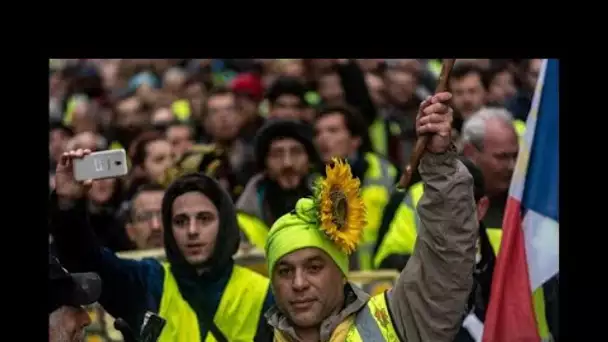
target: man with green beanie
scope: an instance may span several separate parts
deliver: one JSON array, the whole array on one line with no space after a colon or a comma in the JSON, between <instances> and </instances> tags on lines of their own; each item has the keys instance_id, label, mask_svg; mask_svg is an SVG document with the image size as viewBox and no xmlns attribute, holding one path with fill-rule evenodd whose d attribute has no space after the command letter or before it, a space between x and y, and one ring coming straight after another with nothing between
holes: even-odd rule
<instances>
[{"instance_id":1,"label":"man with green beanie","mask_svg":"<svg viewBox=\"0 0 608 342\"><path fill-rule=\"evenodd\" d=\"M417 134L432 134L419 167L425 190L418 207L421 226L415 250L393 288L381 294L371 297L347 280L349 255L355 250L366 220L366 210L360 195L360 181L353 177L349 165L337 159L325 168L327 177L317 183L313 199L299 199L294 210L278 219L271 228L265 247L270 278L276 303L265 315L274 330L273 341L452 341L458 329L472 285L478 224L475 209L472 176L458 159L451 138L452 109L446 105L451 98L451 93L439 93L421 103L416 123Z\"/></svg>"}]
</instances>

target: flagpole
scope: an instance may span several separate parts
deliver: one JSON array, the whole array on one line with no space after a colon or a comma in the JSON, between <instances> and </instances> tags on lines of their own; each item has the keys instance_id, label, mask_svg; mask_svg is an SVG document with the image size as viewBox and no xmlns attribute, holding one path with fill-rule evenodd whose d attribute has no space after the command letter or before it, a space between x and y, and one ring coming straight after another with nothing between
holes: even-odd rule
<instances>
[{"instance_id":1,"label":"flagpole","mask_svg":"<svg viewBox=\"0 0 608 342\"><path fill-rule=\"evenodd\" d=\"M409 162L405 167L398 184L397 189L402 191L406 189L410 182L414 171L418 167L420 160L426 149L430 136L426 134L425 135L419 136L417 140L413 151L410 158ZM448 87L448 83L449 75L455 63L455 59L442 59L442 68L437 85L435 90L435 94L446 91Z\"/></svg>"}]
</instances>

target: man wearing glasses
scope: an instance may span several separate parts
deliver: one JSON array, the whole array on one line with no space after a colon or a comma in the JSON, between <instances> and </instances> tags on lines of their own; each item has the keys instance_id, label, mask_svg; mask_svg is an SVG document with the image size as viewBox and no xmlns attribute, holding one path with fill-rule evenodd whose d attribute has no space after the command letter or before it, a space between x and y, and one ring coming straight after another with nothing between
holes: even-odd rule
<instances>
[{"instance_id":1,"label":"man wearing glasses","mask_svg":"<svg viewBox=\"0 0 608 342\"><path fill-rule=\"evenodd\" d=\"M139 188L130 202L126 217L126 232L129 238L138 250L164 247L163 236L163 228L162 221L160 216L162 200L164 193L164 188L156 184L145 184Z\"/></svg>"}]
</instances>

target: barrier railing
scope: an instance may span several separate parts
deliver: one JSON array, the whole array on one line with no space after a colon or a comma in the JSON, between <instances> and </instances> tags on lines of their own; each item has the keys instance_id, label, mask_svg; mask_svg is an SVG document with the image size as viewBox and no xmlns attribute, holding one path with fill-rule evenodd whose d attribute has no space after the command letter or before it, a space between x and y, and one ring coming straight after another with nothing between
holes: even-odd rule
<instances>
[{"instance_id":1,"label":"barrier railing","mask_svg":"<svg viewBox=\"0 0 608 342\"><path fill-rule=\"evenodd\" d=\"M114 318L103 310L100 305L94 304L88 308L92 323L87 329L87 341L92 342L117 342L122 341L122 334L113 328ZM354 271L349 273L348 277L350 281L372 295L379 293L391 287L399 275L398 271L390 270L376 270L374 271ZM248 250L239 250L235 256L235 263L251 269L263 275L267 276L267 270L266 261L264 255L261 251L254 249ZM117 253L119 257L126 259L140 260L146 258L152 258L162 261L166 260L164 249L157 249Z\"/></svg>"}]
</instances>

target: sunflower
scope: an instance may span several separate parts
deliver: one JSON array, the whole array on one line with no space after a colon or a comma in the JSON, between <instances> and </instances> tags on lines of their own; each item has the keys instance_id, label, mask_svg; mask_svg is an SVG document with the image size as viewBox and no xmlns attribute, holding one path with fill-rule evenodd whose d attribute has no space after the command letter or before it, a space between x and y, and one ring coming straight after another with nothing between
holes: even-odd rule
<instances>
[{"instance_id":1,"label":"sunflower","mask_svg":"<svg viewBox=\"0 0 608 342\"><path fill-rule=\"evenodd\" d=\"M315 196L319 212L320 228L338 247L346 253L350 254L354 251L361 236L362 230L366 223L366 215L365 206L360 196L360 183L359 179L353 177L350 166L342 160L334 158L331 163L326 166L326 179L319 179L316 187Z\"/></svg>"}]
</instances>

